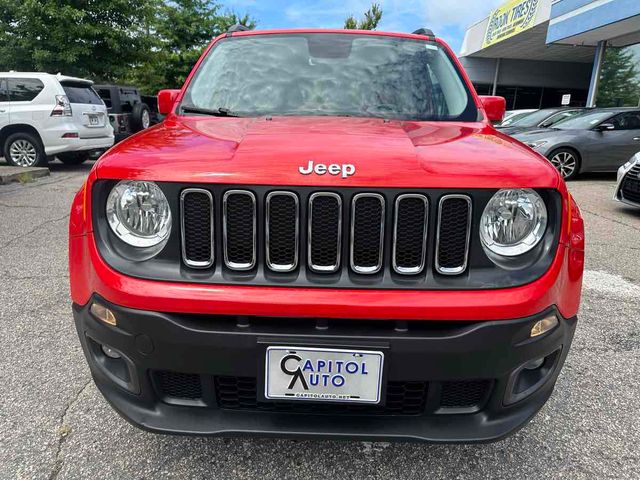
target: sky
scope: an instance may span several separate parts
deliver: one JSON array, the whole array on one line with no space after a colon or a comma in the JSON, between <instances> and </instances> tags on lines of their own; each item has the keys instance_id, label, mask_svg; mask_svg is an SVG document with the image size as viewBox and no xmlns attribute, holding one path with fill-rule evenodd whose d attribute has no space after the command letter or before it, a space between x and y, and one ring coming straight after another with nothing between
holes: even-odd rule
<instances>
[{"instance_id":1,"label":"sky","mask_svg":"<svg viewBox=\"0 0 640 480\"><path fill-rule=\"evenodd\" d=\"M377 30L411 32L421 27L431 28L436 35L446 40L457 54L460 50L465 30L469 26L487 16L491 10L506 0L377 0L383 11L382 20ZM257 20L259 29L278 28L342 28L345 18L353 14L358 20L371 5L372 0L240 0L221 0L223 7L241 14L247 13Z\"/></svg>"}]
</instances>

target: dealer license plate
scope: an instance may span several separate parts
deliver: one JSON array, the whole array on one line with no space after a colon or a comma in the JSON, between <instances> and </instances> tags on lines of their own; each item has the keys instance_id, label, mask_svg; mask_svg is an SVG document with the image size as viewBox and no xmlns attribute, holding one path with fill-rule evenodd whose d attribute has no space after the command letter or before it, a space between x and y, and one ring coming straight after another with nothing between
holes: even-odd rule
<instances>
[{"instance_id":1,"label":"dealer license plate","mask_svg":"<svg viewBox=\"0 0 640 480\"><path fill-rule=\"evenodd\" d=\"M305 400L376 404L380 402L383 365L384 357L382 352L370 351L299 347L272 346L267 348L266 359L265 398L270 399Z\"/></svg>"}]
</instances>

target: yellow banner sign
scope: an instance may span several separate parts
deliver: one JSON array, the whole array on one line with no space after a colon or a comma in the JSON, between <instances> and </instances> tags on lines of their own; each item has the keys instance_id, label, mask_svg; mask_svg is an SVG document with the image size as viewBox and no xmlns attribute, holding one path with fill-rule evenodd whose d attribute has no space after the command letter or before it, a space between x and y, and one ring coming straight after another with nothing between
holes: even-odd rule
<instances>
[{"instance_id":1,"label":"yellow banner sign","mask_svg":"<svg viewBox=\"0 0 640 480\"><path fill-rule=\"evenodd\" d=\"M511 0L491 12L483 43L483 48L493 45L501 41L516 35L534 26L534 24L540 0Z\"/></svg>"}]
</instances>

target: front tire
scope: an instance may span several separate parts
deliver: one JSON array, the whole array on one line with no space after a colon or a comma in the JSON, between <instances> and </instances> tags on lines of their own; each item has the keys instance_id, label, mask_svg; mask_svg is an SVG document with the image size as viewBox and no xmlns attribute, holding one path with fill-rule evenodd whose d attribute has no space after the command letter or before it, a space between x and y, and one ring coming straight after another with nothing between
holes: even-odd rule
<instances>
[{"instance_id":1,"label":"front tire","mask_svg":"<svg viewBox=\"0 0 640 480\"><path fill-rule=\"evenodd\" d=\"M42 167L47 165L47 157L39 138L30 133L22 132L18 132L8 136L4 145L3 152L5 159L10 165L20 167Z\"/></svg>"},{"instance_id":2,"label":"front tire","mask_svg":"<svg viewBox=\"0 0 640 480\"><path fill-rule=\"evenodd\" d=\"M574 179L580 174L580 158L575 150L568 148L559 148L548 154L548 158L552 164L559 172L566 181Z\"/></svg>"},{"instance_id":3,"label":"front tire","mask_svg":"<svg viewBox=\"0 0 640 480\"><path fill-rule=\"evenodd\" d=\"M84 162L89 159L90 155L90 151L82 151L80 152L73 152L58 154L57 157L60 161L66 165L78 165Z\"/></svg>"}]
</instances>

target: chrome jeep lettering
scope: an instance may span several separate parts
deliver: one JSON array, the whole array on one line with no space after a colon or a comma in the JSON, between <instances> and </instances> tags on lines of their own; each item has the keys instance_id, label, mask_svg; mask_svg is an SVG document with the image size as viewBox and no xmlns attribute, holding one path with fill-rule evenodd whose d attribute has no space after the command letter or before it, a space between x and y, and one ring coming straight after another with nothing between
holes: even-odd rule
<instances>
[{"instance_id":1,"label":"chrome jeep lettering","mask_svg":"<svg viewBox=\"0 0 640 480\"><path fill-rule=\"evenodd\" d=\"M356 170L355 166L351 164L332 164L328 165L319 163L314 165L314 163L311 159L306 166L298 166L299 173L303 175L309 175L312 173L319 175L323 175L327 173L334 176L341 175L342 178L346 178L354 174Z\"/></svg>"}]
</instances>

